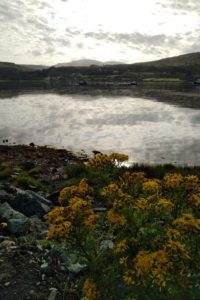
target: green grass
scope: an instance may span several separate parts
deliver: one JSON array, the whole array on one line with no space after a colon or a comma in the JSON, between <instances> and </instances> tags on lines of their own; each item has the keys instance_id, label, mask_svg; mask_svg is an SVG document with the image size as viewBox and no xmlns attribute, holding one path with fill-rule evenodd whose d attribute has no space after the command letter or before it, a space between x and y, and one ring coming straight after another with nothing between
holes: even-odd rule
<instances>
[{"instance_id":1,"label":"green grass","mask_svg":"<svg viewBox=\"0 0 200 300\"><path fill-rule=\"evenodd\" d=\"M11 165L9 163L5 163L1 165L0 170L0 179L5 179L9 177L12 171Z\"/></svg>"}]
</instances>

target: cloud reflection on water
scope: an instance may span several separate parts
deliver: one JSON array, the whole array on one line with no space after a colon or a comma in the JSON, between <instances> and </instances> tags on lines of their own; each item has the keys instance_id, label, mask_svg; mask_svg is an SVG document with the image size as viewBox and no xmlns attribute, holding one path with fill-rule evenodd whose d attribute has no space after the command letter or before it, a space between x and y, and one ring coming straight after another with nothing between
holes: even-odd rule
<instances>
[{"instance_id":1,"label":"cloud reflection on water","mask_svg":"<svg viewBox=\"0 0 200 300\"><path fill-rule=\"evenodd\" d=\"M141 98L125 97L104 97L78 96L47 94L30 94L17 97L0 100L0 144L3 139L8 139L12 143L28 143L33 142L40 145L50 145L58 147L64 147L78 151L82 149L89 151L96 149L102 151L114 151L123 152L129 154L131 161L143 163L175 163L196 165L200 165L200 115L198 110L188 108L178 107L164 103Z\"/></svg>"}]
</instances>

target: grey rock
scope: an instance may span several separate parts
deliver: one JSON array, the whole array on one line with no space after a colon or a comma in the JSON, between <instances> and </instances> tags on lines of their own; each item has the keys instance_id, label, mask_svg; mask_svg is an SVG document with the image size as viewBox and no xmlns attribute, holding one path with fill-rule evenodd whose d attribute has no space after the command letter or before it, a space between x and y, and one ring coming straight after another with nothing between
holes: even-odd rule
<instances>
[{"instance_id":1,"label":"grey rock","mask_svg":"<svg viewBox=\"0 0 200 300\"><path fill-rule=\"evenodd\" d=\"M50 210L51 202L34 192L29 190L25 191L18 188L16 188L16 196L13 202L13 207L17 209L28 217L35 215L39 217L41 217L45 214Z\"/></svg>"},{"instance_id":2,"label":"grey rock","mask_svg":"<svg viewBox=\"0 0 200 300\"><path fill-rule=\"evenodd\" d=\"M114 248L114 244L112 240L103 240L100 245L100 250L104 250L113 249Z\"/></svg>"},{"instance_id":3,"label":"grey rock","mask_svg":"<svg viewBox=\"0 0 200 300\"><path fill-rule=\"evenodd\" d=\"M40 218L36 216L33 216L29 218L30 222L30 232L32 232L38 236L39 237L45 237L47 233L48 227Z\"/></svg>"},{"instance_id":4,"label":"grey rock","mask_svg":"<svg viewBox=\"0 0 200 300\"><path fill-rule=\"evenodd\" d=\"M14 187L7 184L3 184L5 185L0 185L0 203L4 203L5 202L9 203L11 207L27 216L28 217L35 215L36 215L41 218L41 217L49 211L52 205L52 203L51 202L40 195L32 191L28 190L23 190L19 188Z\"/></svg>"},{"instance_id":5,"label":"grey rock","mask_svg":"<svg viewBox=\"0 0 200 300\"><path fill-rule=\"evenodd\" d=\"M94 212L106 212L108 209L105 207L95 207L93 208Z\"/></svg>"},{"instance_id":6,"label":"grey rock","mask_svg":"<svg viewBox=\"0 0 200 300\"><path fill-rule=\"evenodd\" d=\"M14 199L14 195L11 194L5 190L4 191L0 185L0 203L8 202L11 198Z\"/></svg>"},{"instance_id":7,"label":"grey rock","mask_svg":"<svg viewBox=\"0 0 200 300\"><path fill-rule=\"evenodd\" d=\"M13 240L5 240L0 243L0 248L9 248L17 245L16 244Z\"/></svg>"},{"instance_id":8,"label":"grey rock","mask_svg":"<svg viewBox=\"0 0 200 300\"><path fill-rule=\"evenodd\" d=\"M9 232L15 235L19 235L24 234L28 232L30 227L30 222L28 218L23 218L25 219L10 219L8 222L8 228Z\"/></svg>"},{"instance_id":9,"label":"grey rock","mask_svg":"<svg viewBox=\"0 0 200 300\"><path fill-rule=\"evenodd\" d=\"M76 274L80 273L80 272L86 268L87 266L86 264L82 264L78 262L77 263L71 264L67 267L70 272Z\"/></svg>"},{"instance_id":10,"label":"grey rock","mask_svg":"<svg viewBox=\"0 0 200 300\"><path fill-rule=\"evenodd\" d=\"M6 202L0 205L0 217L3 221L7 222L11 219L26 219L26 217L21 213L15 210Z\"/></svg>"},{"instance_id":11,"label":"grey rock","mask_svg":"<svg viewBox=\"0 0 200 300\"><path fill-rule=\"evenodd\" d=\"M56 288L51 288L51 291L48 297L48 300L55 300L57 296L58 291L57 290Z\"/></svg>"},{"instance_id":12,"label":"grey rock","mask_svg":"<svg viewBox=\"0 0 200 300\"><path fill-rule=\"evenodd\" d=\"M39 267L43 270L47 270L49 266L48 263L44 262L46 263L44 263Z\"/></svg>"},{"instance_id":13,"label":"grey rock","mask_svg":"<svg viewBox=\"0 0 200 300\"><path fill-rule=\"evenodd\" d=\"M21 235L19 234L24 234L29 231L30 226L30 222L28 218L26 216L19 212L15 210L6 202L0 205L0 218L8 223L8 232L10 232L12 234L16 234Z\"/></svg>"}]
</instances>

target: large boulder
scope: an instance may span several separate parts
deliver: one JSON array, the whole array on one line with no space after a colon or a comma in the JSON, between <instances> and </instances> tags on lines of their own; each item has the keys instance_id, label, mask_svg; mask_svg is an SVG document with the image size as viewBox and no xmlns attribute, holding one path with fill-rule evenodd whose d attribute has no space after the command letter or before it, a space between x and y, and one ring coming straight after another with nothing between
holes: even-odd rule
<instances>
[{"instance_id":1,"label":"large boulder","mask_svg":"<svg viewBox=\"0 0 200 300\"><path fill-rule=\"evenodd\" d=\"M7 222L11 219L26 219L28 218L21 213L15 210L6 202L0 205L0 219L3 221Z\"/></svg>"},{"instance_id":2,"label":"large boulder","mask_svg":"<svg viewBox=\"0 0 200 300\"><path fill-rule=\"evenodd\" d=\"M7 185L1 185L0 188L0 203L4 203L5 202L9 203L11 207L25 215L25 216L30 217L35 215L39 217L40 218L44 216L50 209L52 205L52 203L48 200L33 191L27 190L22 190L22 189Z\"/></svg>"},{"instance_id":3,"label":"large boulder","mask_svg":"<svg viewBox=\"0 0 200 300\"><path fill-rule=\"evenodd\" d=\"M51 202L33 191L27 190L25 191L18 188L16 188L16 195L14 200L10 203L12 206L14 208L26 215L28 217L36 215L41 218L42 217L49 211L51 206Z\"/></svg>"},{"instance_id":4,"label":"large boulder","mask_svg":"<svg viewBox=\"0 0 200 300\"><path fill-rule=\"evenodd\" d=\"M6 202L0 205L0 220L6 222L8 227L8 230L11 234L18 235L24 234L28 232L30 227L30 223L29 218L28 218L23 214L15 210Z\"/></svg>"}]
</instances>

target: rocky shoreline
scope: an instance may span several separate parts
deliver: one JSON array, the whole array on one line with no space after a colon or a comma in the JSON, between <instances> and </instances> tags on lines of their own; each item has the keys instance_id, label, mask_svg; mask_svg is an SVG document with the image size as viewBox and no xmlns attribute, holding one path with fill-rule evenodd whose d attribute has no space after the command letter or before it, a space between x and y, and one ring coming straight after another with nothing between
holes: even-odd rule
<instances>
[{"instance_id":1,"label":"rocky shoreline","mask_svg":"<svg viewBox=\"0 0 200 300\"><path fill-rule=\"evenodd\" d=\"M56 200L60 189L68 178L65 166L85 160L86 156L78 157L69 151L62 149L52 149L45 147L37 147L33 145L27 146L23 145L13 146L0 146L0 255L0 299L9 300L19 299L46 300L44 299L53 300L65 299L65 284L69 280L68 276L76 276L76 267L74 271L69 260L67 263L62 256L62 247L57 246L53 247L46 239L48 229L43 217L50 209L56 205ZM41 187L33 184L37 181L41 183ZM77 299L72 295L69 299ZM24 181L19 181L19 178L24 178Z\"/></svg>"}]
</instances>

